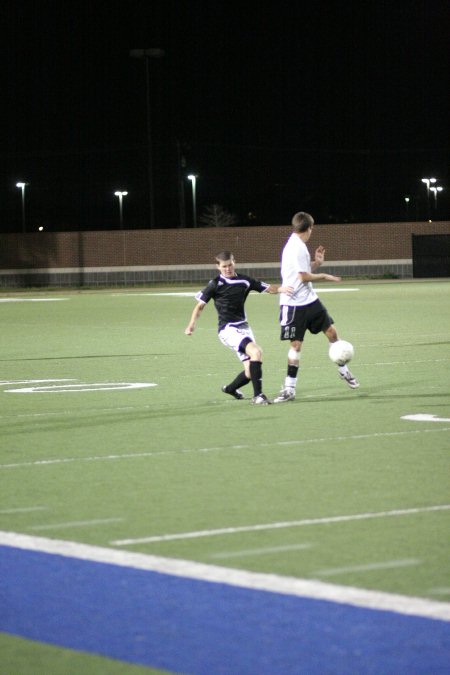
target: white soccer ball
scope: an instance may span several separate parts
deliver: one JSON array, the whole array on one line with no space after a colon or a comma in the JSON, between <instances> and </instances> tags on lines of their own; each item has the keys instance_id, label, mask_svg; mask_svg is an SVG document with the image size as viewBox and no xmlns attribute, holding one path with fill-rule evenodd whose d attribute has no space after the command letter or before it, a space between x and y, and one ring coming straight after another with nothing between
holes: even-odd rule
<instances>
[{"instance_id":1,"label":"white soccer ball","mask_svg":"<svg viewBox=\"0 0 450 675\"><path fill-rule=\"evenodd\" d=\"M354 356L354 350L353 346L350 342L343 340L338 340L330 345L329 352L329 356L332 361L340 366L342 366L351 361Z\"/></svg>"}]
</instances>

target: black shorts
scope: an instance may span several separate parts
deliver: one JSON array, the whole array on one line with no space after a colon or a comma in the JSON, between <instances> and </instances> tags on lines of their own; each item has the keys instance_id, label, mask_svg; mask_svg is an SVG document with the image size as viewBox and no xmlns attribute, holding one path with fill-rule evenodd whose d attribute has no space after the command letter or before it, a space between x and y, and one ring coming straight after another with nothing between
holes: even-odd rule
<instances>
[{"instance_id":1,"label":"black shorts","mask_svg":"<svg viewBox=\"0 0 450 675\"><path fill-rule=\"evenodd\" d=\"M324 306L318 298L317 300L310 304L305 306L294 306L282 305L280 308L280 315L279 319L281 327L280 340L303 341L307 329L313 334L327 330L334 322Z\"/></svg>"}]
</instances>

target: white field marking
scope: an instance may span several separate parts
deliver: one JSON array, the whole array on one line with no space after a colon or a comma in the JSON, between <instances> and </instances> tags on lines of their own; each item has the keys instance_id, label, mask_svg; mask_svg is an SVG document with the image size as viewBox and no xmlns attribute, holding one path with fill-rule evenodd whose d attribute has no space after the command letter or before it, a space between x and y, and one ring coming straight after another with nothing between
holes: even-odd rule
<instances>
[{"instance_id":1,"label":"white field marking","mask_svg":"<svg viewBox=\"0 0 450 675\"><path fill-rule=\"evenodd\" d=\"M358 363L358 367L361 366L382 366L401 365L405 365L410 366L414 364L421 364L447 362L450 360L449 358L439 358L437 359L420 359L400 361L378 362L370 363Z\"/></svg>"},{"instance_id":2,"label":"white field marking","mask_svg":"<svg viewBox=\"0 0 450 675\"><path fill-rule=\"evenodd\" d=\"M40 531L47 530L64 528L81 527L95 525L117 522L123 522L124 518L108 518L106 519L97 519L86 521L74 521L54 524L40 525L32 526L28 529L36 531Z\"/></svg>"},{"instance_id":3,"label":"white field marking","mask_svg":"<svg viewBox=\"0 0 450 675\"><path fill-rule=\"evenodd\" d=\"M316 286L315 289L318 295L322 293L333 292L351 292L358 291L361 289L357 288L319 288L318 290Z\"/></svg>"},{"instance_id":4,"label":"white field marking","mask_svg":"<svg viewBox=\"0 0 450 675\"><path fill-rule=\"evenodd\" d=\"M450 427L436 428L430 429L416 429L398 432L384 432L360 435L317 438L254 444L244 444L229 446L222 446L199 448L180 448L176 450L167 450L94 456L46 459L6 464L0 464L0 470L5 469L64 464L75 462L108 461L163 456L175 457L179 454L189 454L217 452L226 452L238 450L269 448L274 449L287 446L301 446L320 443L327 443L346 442L350 440L369 440L375 438L391 437L429 433L437 433L450 431Z\"/></svg>"},{"instance_id":5,"label":"white field marking","mask_svg":"<svg viewBox=\"0 0 450 675\"><path fill-rule=\"evenodd\" d=\"M156 293L149 293L145 295L160 296L169 296L190 297L195 297L196 293L197 292L160 292Z\"/></svg>"},{"instance_id":6,"label":"white field marking","mask_svg":"<svg viewBox=\"0 0 450 675\"><path fill-rule=\"evenodd\" d=\"M40 413L25 413L0 415L0 420L5 419L35 418L38 417L49 417L70 415L72 417L76 415L77 411L71 410L60 410L58 411L48 411ZM122 406L102 408L89 408L88 412L94 414L106 412L111 412L116 413L126 411L134 411L139 410L150 409L154 406L148 405L143 406ZM86 413L85 409L78 412L84 416Z\"/></svg>"},{"instance_id":7,"label":"white field marking","mask_svg":"<svg viewBox=\"0 0 450 675\"><path fill-rule=\"evenodd\" d=\"M418 508L399 509L388 511L326 517L293 521L285 521L244 526L240 526L180 533L151 536L133 539L118 540L110 542L111 545L118 546L125 546L146 543L163 542L175 540L227 535L245 532L264 531L276 529L290 528L334 523L349 522L373 519L378 518L395 517L440 511L450 510L450 504Z\"/></svg>"},{"instance_id":8,"label":"white field marking","mask_svg":"<svg viewBox=\"0 0 450 675\"><path fill-rule=\"evenodd\" d=\"M56 385L52 385L29 387L13 389L6 389L4 393L66 393L81 392L104 391L131 389L140 389L158 386L156 383L134 383L118 382L116 383L87 383Z\"/></svg>"},{"instance_id":9,"label":"white field marking","mask_svg":"<svg viewBox=\"0 0 450 675\"><path fill-rule=\"evenodd\" d=\"M27 462L11 464L0 464L0 469L13 468L17 468L33 466L40 466L66 464L80 461L84 462L99 461L111 461L123 459L132 459L137 458L158 456L163 455L170 456L175 453L168 451L153 451L155 452L132 453L124 455L115 455L97 456L81 457L56 459L38 460ZM181 450L181 452L190 452L192 451L185 451Z\"/></svg>"},{"instance_id":10,"label":"white field marking","mask_svg":"<svg viewBox=\"0 0 450 675\"><path fill-rule=\"evenodd\" d=\"M310 549L313 545L310 543L305 543L301 544L287 545L282 546L261 548L247 549L236 551L222 552L214 553L209 555L210 558L238 558L246 556L253 556L270 554L289 551Z\"/></svg>"},{"instance_id":11,"label":"white field marking","mask_svg":"<svg viewBox=\"0 0 450 675\"><path fill-rule=\"evenodd\" d=\"M36 506L32 507L21 507L17 508L5 509L0 510L0 515L6 515L10 514L23 513L39 511L46 510L48 509L48 507L42 506Z\"/></svg>"},{"instance_id":12,"label":"white field marking","mask_svg":"<svg viewBox=\"0 0 450 675\"><path fill-rule=\"evenodd\" d=\"M199 580L204 582L226 584L231 586L276 593L291 596L312 598L342 604L383 611L389 611L406 615L417 616L444 621L450 621L450 604L422 598L392 594L380 591L374 591L347 586L341 586L320 581L281 576L273 574L264 574L200 563L188 560L167 558L100 547L68 541L55 540L16 533L0 531L0 545L27 550L31 550L71 558L114 565L127 568L157 572L164 575Z\"/></svg>"},{"instance_id":13,"label":"white field marking","mask_svg":"<svg viewBox=\"0 0 450 675\"><path fill-rule=\"evenodd\" d=\"M417 559L405 559L403 560L398 560L384 561L376 563L372 563L361 565L357 565L342 567L319 570L312 573L312 576L331 576L355 572L369 572L375 570L400 568L398 567L416 566L422 564L422 561Z\"/></svg>"},{"instance_id":14,"label":"white field marking","mask_svg":"<svg viewBox=\"0 0 450 675\"><path fill-rule=\"evenodd\" d=\"M197 292L139 292L135 293L125 293L121 294L117 293L111 294L116 297L120 297L124 295L131 296L153 296L176 297L196 297ZM321 288L318 292L316 288L315 290L319 293L334 292L350 292L359 291L359 288L328 288L330 289ZM258 296L268 295L263 293Z\"/></svg>"},{"instance_id":15,"label":"white field marking","mask_svg":"<svg viewBox=\"0 0 450 675\"><path fill-rule=\"evenodd\" d=\"M448 332L443 331L441 332L420 333L420 340L436 340L442 338L446 340L448 339ZM351 333L356 336L358 336L364 340L374 338L374 331L356 330ZM391 337L395 337L398 338L398 332L392 331L384 331L383 329L382 334L383 339L387 339ZM402 347L405 346L417 346L417 342L407 342L400 344L398 342L390 346ZM380 339L380 342L372 343L368 343L364 342L365 346L375 347L382 346L386 346L386 343L382 343Z\"/></svg>"},{"instance_id":16,"label":"white field marking","mask_svg":"<svg viewBox=\"0 0 450 675\"><path fill-rule=\"evenodd\" d=\"M429 593L435 595L450 595L450 587L437 587L429 589L428 590Z\"/></svg>"},{"instance_id":17,"label":"white field marking","mask_svg":"<svg viewBox=\"0 0 450 675\"><path fill-rule=\"evenodd\" d=\"M68 300L69 298L62 297L64 298L1 298L0 303L17 302L50 302Z\"/></svg>"},{"instance_id":18,"label":"white field marking","mask_svg":"<svg viewBox=\"0 0 450 675\"><path fill-rule=\"evenodd\" d=\"M401 419L413 421L426 422L450 422L450 418L440 417L436 415L432 414L412 414L410 415L406 415L401 417Z\"/></svg>"},{"instance_id":19,"label":"white field marking","mask_svg":"<svg viewBox=\"0 0 450 675\"><path fill-rule=\"evenodd\" d=\"M74 382L77 380L74 378L62 378L58 379L52 378L54 379L46 379L20 380L4 381L0 381L0 386L8 385L27 384L32 384L56 382Z\"/></svg>"},{"instance_id":20,"label":"white field marking","mask_svg":"<svg viewBox=\"0 0 450 675\"><path fill-rule=\"evenodd\" d=\"M170 296L191 297L195 297L197 291L195 292L147 292L125 293L116 293L110 294L114 297L131 296L139 297L146 296Z\"/></svg>"}]
</instances>

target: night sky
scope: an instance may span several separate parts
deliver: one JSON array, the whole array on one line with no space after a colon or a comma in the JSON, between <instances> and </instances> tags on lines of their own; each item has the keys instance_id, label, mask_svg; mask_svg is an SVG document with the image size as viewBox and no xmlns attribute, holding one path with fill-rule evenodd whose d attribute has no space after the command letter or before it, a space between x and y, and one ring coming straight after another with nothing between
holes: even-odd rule
<instances>
[{"instance_id":1,"label":"night sky","mask_svg":"<svg viewBox=\"0 0 450 675\"><path fill-rule=\"evenodd\" d=\"M124 228L192 226L192 188L186 174L197 174L197 216L209 205L219 204L242 225L286 225L295 211L308 210L318 222L363 222L449 218L449 82L450 5L448 0L400 0L237 2L196 0L73 2L4 0L0 7L2 27L2 131L0 181L0 231L22 230L21 193L15 182L27 181L25 199L27 232L42 226L49 230L119 228L119 206L114 190L128 190L123 205ZM149 222L146 61L130 57L131 49L164 49L163 58L149 58L154 203L154 220ZM433 176L445 190L428 205L421 178Z\"/></svg>"}]
</instances>

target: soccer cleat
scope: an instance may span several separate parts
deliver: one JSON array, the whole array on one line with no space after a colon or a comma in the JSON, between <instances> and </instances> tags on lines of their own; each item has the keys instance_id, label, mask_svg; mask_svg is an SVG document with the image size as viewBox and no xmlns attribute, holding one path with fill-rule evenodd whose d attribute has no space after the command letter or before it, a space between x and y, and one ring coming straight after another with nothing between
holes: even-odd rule
<instances>
[{"instance_id":1,"label":"soccer cleat","mask_svg":"<svg viewBox=\"0 0 450 675\"><path fill-rule=\"evenodd\" d=\"M272 401L271 401L265 396L266 395L262 393L252 398L252 404L255 405L267 405L272 404Z\"/></svg>"},{"instance_id":2,"label":"soccer cleat","mask_svg":"<svg viewBox=\"0 0 450 675\"><path fill-rule=\"evenodd\" d=\"M353 389L355 389L359 387L360 386L358 381L354 377L349 370L345 373L343 373L339 372L339 377L346 382L349 387Z\"/></svg>"},{"instance_id":3,"label":"soccer cleat","mask_svg":"<svg viewBox=\"0 0 450 675\"><path fill-rule=\"evenodd\" d=\"M237 400L241 400L245 398L243 394L240 390L237 389L233 391L229 391L226 384L222 388L222 392L228 394L232 396Z\"/></svg>"},{"instance_id":4,"label":"soccer cleat","mask_svg":"<svg viewBox=\"0 0 450 675\"><path fill-rule=\"evenodd\" d=\"M295 399L295 390L285 388L281 390L279 395L274 399L274 403L278 403L283 402L290 401Z\"/></svg>"}]
</instances>

